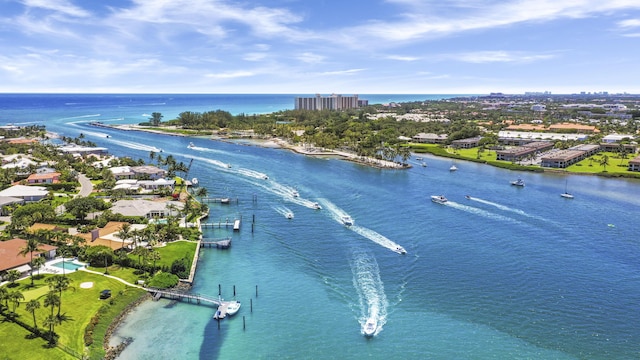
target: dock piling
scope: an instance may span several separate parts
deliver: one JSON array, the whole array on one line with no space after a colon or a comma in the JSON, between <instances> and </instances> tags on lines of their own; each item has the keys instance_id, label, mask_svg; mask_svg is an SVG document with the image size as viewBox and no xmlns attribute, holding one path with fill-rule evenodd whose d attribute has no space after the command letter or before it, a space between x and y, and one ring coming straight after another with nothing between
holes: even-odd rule
<instances>
[{"instance_id":1,"label":"dock piling","mask_svg":"<svg viewBox=\"0 0 640 360\"><path fill-rule=\"evenodd\" d=\"M220 297L221 293L221 285L219 284L218 288L219 286L219 290L218 294Z\"/></svg>"},{"instance_id":2,"label":"dock piling","mask_svg":"<svg viewBox=\"0 0 640 360\"><path fill-rule=\"evenodd\" d=\"M236 287L237 286L233 285L233 292L234 298L236 295Z\"/></svg>"},{"instance_id":3,"label":"dock piling","mask_svg":"<svg viewBox=\"0 0 640 360\"><path fill-rule=\"evenodd\" d=\"M258 285L256 285L256 299L258 296Z\"/></svg>"},{"instance_id":4,"label":"dock piling","mask_svg":"<svg viewBox=\"0 0 640 360\"><path fill-rule=\"evenodd\" d=\"M250 299L250 311L252 314L252 299Z\"/></svg>"},{"instance_id":5,"label":"dock piling","mask_svg":"<svg viewBox=\"0 0 640 360\"><path fill-rule=\"evenodd\" d=\"M245 320L245 316L243 314L243 330L245 330L246 326Z\"/></svg>"}]
</instances>

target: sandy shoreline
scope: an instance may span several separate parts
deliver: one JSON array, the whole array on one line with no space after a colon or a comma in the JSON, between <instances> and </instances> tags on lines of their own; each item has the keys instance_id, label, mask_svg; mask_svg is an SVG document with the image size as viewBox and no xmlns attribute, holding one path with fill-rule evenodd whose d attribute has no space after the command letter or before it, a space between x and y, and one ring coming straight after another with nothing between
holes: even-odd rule
<instances>
[{"instance_id":1,"label":"sandy shoreline","mask_svg":"<svg viewBox=\"0 0 640 360\"><path fill-rule=\"evenodd\" d=\"M291 144L285 140L278 138L267 139L243 138L239 139L220 136L208 136L203 136L214 141L221 141L238 144L246 144L269 148L279 148L289 150L301 154L309 156L328 157L336 157L368 166L384 169L407 169L412 167L408 164L404 164L367 157L361 157L355 154L349 152L319 148L311 146L303 146ZM94 126L105 127L118 130L129 131L140 131L173 136L191 137L202 138L202 135L191 135L174 133L151 129L146 128L135 124L119 125L109 125L102 124Z\"/></svg>"}]
</instances>

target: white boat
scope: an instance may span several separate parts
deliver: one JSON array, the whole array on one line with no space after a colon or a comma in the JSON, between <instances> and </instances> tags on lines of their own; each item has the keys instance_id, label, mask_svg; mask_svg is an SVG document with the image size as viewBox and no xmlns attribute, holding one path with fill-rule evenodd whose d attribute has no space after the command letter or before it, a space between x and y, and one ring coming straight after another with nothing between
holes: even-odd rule
<instances>
[{"instance_id":1,"label":"white boat","mask_svg":"<svg viewBox=\"0 0 640 360\"><path fill-rule=\"evenodd\" d=\"M299 197L299 195L298 191L294 190L292 192L292 196L295 197Z\"/></svg>"},{"instance_id":2,"label":"white boat","mask_svg":"<svg viewBox=\"0 0 640 360\"><path fill-rule=\"evenodd\" d=\"M344 216L342 216L341 219L342 223L346 226L350 226L353 225L353 220L350 216L346 215Z\"/></svg>"},{"instance_id":3,"label":"white boat","mask_svg":"<svg viewBox=\"0 0 640 360\"><path fill-rule=\"evenodd\" d=\"M404 255L407 253L405 249L403 247L399 246L397 246L393 251L399 254Z\"/></svg>"},{"instance_id":4,"label":"white boat","mask_svg":"<svg viewBox=\"0 0 640 360\"><path fill-rule=\"evenodd\" d=\"M432 202L443 204L447 202L448 200L445 196L441 195L432 195L431 198Z\"/></svg>"},{"instance_id":5,"label":"white boat","mask_svg":"<svg viewBox=\"0 0 640 360\"><path fill-rule=\"evenodd\" d=\"M520 178L514 181L511 181L511 185L523 187L525 186L525 182L521 179Z\"/></svg>"},{"instance_id":6,"label":"white boat","mask_svg":"<svg viewBox=\"0 0 640 360\"><path fill-rule=\"evenodd\" d=\"M416 160L419 161L423 160L423 158L421 157L416 157Z\"/></svg>"},{"instance_id":7,"label":"white boat","mask_svg":"<svg viewBox=\"0 0 640 360\"><path fill-rule=\"evenodd\" d=\"M193 177L191 181L192 185L196 186L196 184L197 186L199 182L198 178Z\"/></svg>"},{"instance_id":8,"label":"white boat","mask_svg":"<svg viewBox=\"0 0 640 360\"><path fill-rule=\"evenodd\" d=\"M230 202L230 198L221 198L220 200L221 204L229 204Z\"/></svg>"},{"instance_id":9,"label":"white boat","mask_svg":"<svg viewBox=\"0 0 640 360\"><path fill-rule=\"evenodd\" d=\"M374 335L377 329L377 321L374 317L369 317L364 325L363 324L362 330L365 336L370 337Z\"/></svg>"},{"instance_id":10,"label":"white boat","mask_svg":"<svg viewBox=\"0 0 640 360\"><path fill-rule=\"evenodd\" d=\"M565 192L560 195L562 197L570 199L572 199L575 197L572 194L567 192L567 184L565 181Z\"/></svg>"},{"instance_id":11,"label":"white boat","mask_svg":"<svg viewBox=\"0 0 640 360\"><path fill-rule=\"evenodd\" d=\"M451 171L452 171L452 172L457 170L458 168L454 165L450 165L452 166L448 169Z\"/></svg>"},{"instance_id":12,"label":"white boat","mask_svg":"<svg viewBox=\"0 0 640 360\"><path fill-rule=\"evenodd\" d=\"M229 302L228 301L226 311L227 315L232 316L236 314L239 310L241 306L241 305L240 301L236 301L234 300Z\"/></svg>"},{"instance_id":13,"label":"white boat","mask_svg":"<svg viewBox=\"0 0 640 360\"><path fill-rule=\"evenodd\" d=\"M319 203L315 202L312 205L313 209L318 209L316 210L322 209L322 208Z\"/></svg>"},{"instance_id":14,"label":"white boat","mask_svg":"<svg viewBox=\"0 0 640 360\"><path fill-rule=\"evenodd\" d=\"M294 218L294 214L291 212L287 212L285 215L286 218L288 219L292 219Z\"/></svg>"},{"instance_id":15,"label":"white boat","mask_svg":"<svg viewBox=\"0 0 640 360\"><path fill-rule=\"evenodd\" d=\"M424 162L422 162L421 165L423 167L427 167L427 164Z\"/></svg>"},{"instance_id":16,"label":"white boat","mask_svg":"<svg viewBox=\"0 0 640 360\"><path fill-rule=\"evenodd\" d=\"M228 168L231 168L233 166L230 164L226 164L227 169Z\"/></svg>"},{"instance_id":17,"label":"white boat","mask_svg":"<svg viewBox=\"0 0 640 360\"><path fill-rule=\"evenodd\" d=\"M191 141L188 146L188 148L194 148L195 146Z\"/></svg>"},{"instance_id":18,"label":"white boat","mask_svg":"<svg viewBox=\"0 0 640 360\"><path fill-rule=\"evenodd\" d=\"M266 180L270 178L266 175L264 175L263 174L262 179Z\"/></svg>"}]
</instances>

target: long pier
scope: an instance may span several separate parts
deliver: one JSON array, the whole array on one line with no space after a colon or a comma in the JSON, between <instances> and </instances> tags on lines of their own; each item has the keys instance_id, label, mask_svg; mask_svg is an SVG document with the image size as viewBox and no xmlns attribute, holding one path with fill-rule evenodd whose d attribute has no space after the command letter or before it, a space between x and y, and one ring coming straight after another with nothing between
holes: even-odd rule
<instances>
[{"instance_id":1,"label":"long pier","mask_svg":"<svg viewBox=\"0 0 640 360\"><path fill-rule=\"evenodd\" d=\"M241 221L240 219L236 219L230 222L228 218L224 221L216 222L210 222L202 223L199 225L203 228L219 228L226 227L224 228L233 227L234 232L235 231L239 231L241 226Z\"/></svg>"},{"instance_id":2,"label":"long pier","mask_svg":"<svg viewBox=\"0 0 640 360\"><path fill-rule=\"evenodd\" d=\"M200 247L210 247L214 246L217 248L226 249L230 247L231 245L231 240L233 240L229 237L230 238L219 239L215 239L207 240L209 239L204 239L200 241Z\"/></svg>"},{"instance_id":3,"label":"long pier","mask_svg":"<svg viewBox=\"0 0 640 360\"><path fill-rule=\"evenodd\" d=\"M164 298L172 300L181 300L185 299L191 304L193 300L197 304L210 304L216 307L215 319L222 319L226 317L229 303L219 298L217 299L197 294L189 294L172 291L155 289L149 288L145 288L145 290L152 294L154 301L158 301L160 298Z\"/></svg>"}]
</instances>

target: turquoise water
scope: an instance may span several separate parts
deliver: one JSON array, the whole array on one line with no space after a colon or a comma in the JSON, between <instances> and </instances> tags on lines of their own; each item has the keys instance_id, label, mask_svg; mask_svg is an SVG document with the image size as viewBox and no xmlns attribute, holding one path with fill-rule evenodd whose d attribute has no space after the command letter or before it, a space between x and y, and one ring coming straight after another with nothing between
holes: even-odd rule
<instances>
[{"instance_id":1,"label":"turquoise water","mask_svg":"<svg viewBox=\"0 0 640 360\"><path fill-rule=\"evenodd\" d=\"M63 268L67 270L76 270L80 268L82 268L86 265L82 265L70 262L65 261L64 263L62 262L53 263L52 266L57 267L62 269Z\"/></svg>"},{"instance_id":2,"label":"turquoise water","mask_svg":"<svg viewBox=\"0 0 640 360\"><path fill-rule=\"evenodd\" d=\"M448 172L452 161L426 156L427 168L414 158L409 170L378 170L335 159L310 158L282 150L215 141L92 128L85 123L92 120L69 120L68 112L47 110L47 127L71 137L83 134L115 155L148 159L150 148L157 146L180 161L194 161L189 177L197 177L212 197L238 198L238 204L210 204L212 221L243 217L243 229L237 233L222 229L205 229L205 238L233 237L230 250L202 249L193 292L228 299L236 298L244 304L238 314L219 323L212 319L215 308L185 303L147 302L133 312L113 339L134 338L119 359L308 359L640 359L640 240L635 229L640 207L640 181L589 176L518 173L473 163L456 161L457 172ZM380 329L372 339L364 337L360 329L368 316L376 316ZM428 196L442 193L451 200L445 205L432 203ZM355 225L346 228L340 221L341 215L350 215ZM528 184L523 189L508 184L519 176ZM402 257L391 250L398 243L409 252ZM563 199L565 184L576 199ZM323 206L322 210L310 209L315 200ZM290 210L296 216L291 220L282 215ZM290 195L295 188L301 197ZM196 149L186 148L193 141Z\"/></svg>"}]
</instances>

